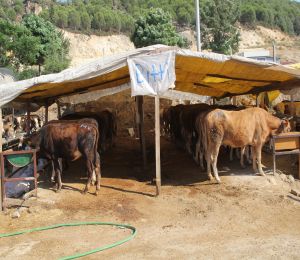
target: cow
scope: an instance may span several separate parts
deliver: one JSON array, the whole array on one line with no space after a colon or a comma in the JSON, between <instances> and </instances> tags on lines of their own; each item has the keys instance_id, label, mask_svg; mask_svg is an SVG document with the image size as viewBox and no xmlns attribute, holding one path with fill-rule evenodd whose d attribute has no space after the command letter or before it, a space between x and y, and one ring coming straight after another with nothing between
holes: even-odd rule
<instances>
[{"instance_id":1,"label":"cow","mask_svg":"<svg viewBox=\"0 0 300 260\"><path fill-rule=\"evenodd\" d=\"M2 133L1 133L4 138L9 139L15 138L15 130L16 126L14 118L11 116L5 116L3 120L3 128Z\"/></svg>"},{"instance_id":2,"label":"cow","mask_svg":"<svg viewBox=\"0 0 300 260\"><path fill-rule=\"evenodd\" d=\"M65 115L64 115L60 118L63 120L75 120L85 118L92 118L96 120L98 124L99 128L100 137L98 147L100 153L107 151L110 148L115 145L115 139L117 135L117 130L116 117L114 112L107 108L97 113L91 112L78 112Z\"/></svg>"},{"instance_id":3,"label":"cow","mask_svg":"<svg viewBox=\"0 0 300 260\"><path fill-rule=\"evenodd\" d=\"M39 116L37 115L30 115L30 119L29 128L30 133L32 133L38 130L42 127L42 122ZM20 121L20 128L24 131L26 132L27 130L27 115L25 115L18 118L18 121Z\"/></svg>"},{"instance_id":4,"label":"cow","mask_svg":"<svg viewBox=\"0 0 300 260\"><path fill-rule=\"evenodd\" d=\"M197 138L197 133L195 127L195 123L196 119L199 114L200 113L209 109L209 105L205 104L195 104L193 105L189 105L184 107L179 116L180 123L181 127L181 134L183 139L185 143L185 147L188 153L190 154L194 153L192 151L192 145Z\"/></svg>"},{"instance_id":5,"label":"cow","mask_svg":"<svg viewBox=\"0 0 300 260\"><path fill-rule=\"evenodd\" d=\"M53 167L54 169L52 177L53 179L55 173L57 180L57 193L61 190L62 186L61 175L62 168L60 159L71 161L75 161L81 157L85 158L88 178L86 186L83 192L85 193L89 190L91 182L96 173L96 196L100 188L100 180L101 176L100 167L100 157L97 151L99 137L98 124L96 120L88 118L83 118L85 119L67 121L61 120L50 121L42 127L38 133L31 138L31 146L36 144L40 151L40 157L52 161Z\"/></svg>"},{"instance_id":6,"label":"cow","mask_svg":"<svg viewBox=\"0 0 300 260\"><path fill-rule=\"evenodd\" d=\"M249 108L239 111L229 111L217 109L207 112L203 117L201 122L199 121L202 134L202 142L204 147L206 162L207 160L207 173L210 180L212 180L211 169L211 165L212 165L214 176L218 183L222 183L218 175L217 162L220 146L223 144L233 147L244 147L250 144L252 148L253 164L253 168L256 173L258 167L259 175L265 175L262 168L261 159L261 152L263 144L267 141L270 135L290 131L290 126L289 121L280 119L273 116L263 109L255 107L256 108Z\"/></svg>"}]
</instances>

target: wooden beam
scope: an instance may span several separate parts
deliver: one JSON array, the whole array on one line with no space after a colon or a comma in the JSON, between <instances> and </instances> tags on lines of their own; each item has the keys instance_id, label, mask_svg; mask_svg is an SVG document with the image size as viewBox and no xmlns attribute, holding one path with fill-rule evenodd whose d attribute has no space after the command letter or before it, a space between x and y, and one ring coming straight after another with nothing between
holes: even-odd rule
<instances>
[{"instance_id":1,"label":"wooden beam","mask_svg":"<svg viewBox=\"0 0 300 260\"><path fill-rule=\"evenodd\" d=\"M159 114L160 103L159 96L155 96L155 138L156 164L156 194L157 196L160 194L161 190L161 169L160 150L160 112Z\"/></svg>"},{"instance_id":2,"label":"wooden beam","mask_svg":"<svg viewBox=\"0 0 300 260\"><path fill-rule=\"evenodd\" d=\"M143 100L143 96L138 96L136 97L137 111L137 115L136 113L137 119L138 128L140 143L141 151L143 159L143 168L146 169L147 165L147 161L146 146L144 128L144 115Z\"/></svg>"}]
</instances>

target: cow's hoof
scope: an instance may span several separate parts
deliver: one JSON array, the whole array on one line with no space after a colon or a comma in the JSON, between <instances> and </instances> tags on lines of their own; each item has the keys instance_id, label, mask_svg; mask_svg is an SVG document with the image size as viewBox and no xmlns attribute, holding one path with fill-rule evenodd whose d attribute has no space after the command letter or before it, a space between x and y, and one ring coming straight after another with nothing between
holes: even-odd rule
<instances>
[{"instance_id":1,"label":"cow's hoof","mask_svg":"<svg viewBox=\"0 0 300 260\"><path fill-rule=\"evenodd\" d=\"M55 191L56 193L60 193L61 191L61 189L56 189Z\"/></svg>"},{"instance_id":2,"label":"cow's hoof","mask_svg":"<svg viewBox=\"0 0 300 260\"><path fill-rule=\"evenodd\" d=\"M213 181L215 179L211 176L208 176L209 181Z\"/></svg>"},{"instance_id":3,"label":"cow's hoof","mask_svg":"<svg viewBox=\"0 0 300 260\"><path fill-rule=\"evenodd\" d=\"M221 184L222 183L220 179L216 179L217 183L217 184Z\"/></svg>"}]
</instances>

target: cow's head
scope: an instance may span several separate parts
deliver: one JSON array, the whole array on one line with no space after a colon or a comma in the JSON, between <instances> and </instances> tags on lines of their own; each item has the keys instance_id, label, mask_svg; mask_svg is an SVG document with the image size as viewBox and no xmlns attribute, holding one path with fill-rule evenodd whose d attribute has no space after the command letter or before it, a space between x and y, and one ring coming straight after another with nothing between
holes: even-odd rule
<instances>
[{"instance_id":1,"label":"cow's head","mask_svg":"<svg viewBox=\"0 0 300 260\"><path fill-rule=\"evenodd\" d=\"M40 145L40 140L41 136L40 131L37 131L28 138L27 143L30 147L34 149L38 149Z\"/></svg>"},{"instance_id":2,"label":"cow's head","mask_svg":"<svg viewBox=\"0 0 300 260\"><path fill-rule=\"evenodd\" d=\"M281 119L281 124L277 131L279 133L283 133L290 132L291 130L291 128L290 123L288 119L283 119L282 121Z\"/></svg>"}]
</instances>

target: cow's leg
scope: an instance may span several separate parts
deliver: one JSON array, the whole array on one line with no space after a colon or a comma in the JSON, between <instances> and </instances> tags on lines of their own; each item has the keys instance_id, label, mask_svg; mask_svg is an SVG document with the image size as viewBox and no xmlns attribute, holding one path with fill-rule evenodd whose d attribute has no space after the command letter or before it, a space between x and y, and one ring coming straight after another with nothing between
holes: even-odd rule
<instances>
[{"instance_id":1,"label":"cow's leg","mask_svg":"<svg viewBox=\"0 0 300 260\"><path fill-rule=\"evenodd\" d=\"M197 164L199 164L200 154L200 140L201 142L200 138L198 138L195 146L195 152L194 159Z\"/></svg>"},{"instance_id":2,"label":"cow's leg","mask_svg":"<svg viewBox=\"0 0 300 260\"><path fill-rule=\"evenodd\" d=\"M83 191L84 194L86 194L90 187L92 180L94 172L94 169L92 161L88 158L86 160L86 166L88 175L88 179L86 185L86 186Z\"/></svg>"},{"instance_id":3,"label":"cow's leg","mask_svg":"<svg viewBox=\"0 0 300 260\"><path fill-rule=\"evenodd\" d=\"M257 158L256 150L256 146L252 146L251 148L252 154L252 161L253 169L256 174L257 171L257 163L256 156Z\"/></svg>"},{"instance_id":4,"label":"cow's leg","mask_svg":"<svg viewBox=\"0 0 300 260\"><path fill-rule=\"evenodd\" d=\"M261 158L262 150L262 145L260 145L256 147L257 158L258 166L258 170L260 175L265 176L265 174L262 168Z\"/></svg>"},{"instance_id":5,"label":"cow's leg","mask_svg":"<svg viewBox=\"0 0 300 260\"><path fill-rule=\"evenodd\" d=\"M221 144L220 142L219 144L215 144L215 146L212 150L211 156L212 160L212 165L214 176L218 183L221 183L221 181L218 174L217 163L217 162L219 151Z\"/></svg>"},{"instance_id":6,"label":"cow's leg","mask_svg":"<svg viewBox=\"0 0 300 260\"><path fill-rule=\"evenodd\" d=\"M233 147L229 147L230 149L230 161L233 161L233 152L234 148Z\"/></svg>"},{"instance_id":7,"label":"cow's leg","mask_svg":"<svg viewBox=\"0 0 300 260\"><path fill-rule=\"evenodd\" d=\"M62 187L61 174L61 172L60 159L55 159L54 161L53 159L55 174L56 172L57 182L57 187L56 192L60 192Z\"/></svg>"},{"instance_id":8,"label":"cow's leg","mask_svg":"<svg viewBox=\"0 0 300 260\"><path fill-rule=\"evenodd\" d=\"M52 169L51 178L51 182L55 182L56 172L54 165L54 161L52 159L51 163Z\"/></svg>"},{"instance_id":9,"label":"cow's leg","mask_svg":"<svg viewBox=\"0 0 300 260\"><path fill-rule=\"evenodd\" d=\"M206 153L207 170L207 173L209 180L213 180L213 178L211 174L211 154L210 150L211 150L208 146Z\"/></svg>"},{"instance_id":10,"label":"cow's leg","mask_svg":"<svg viewBox=\"0 0 300 260\"><path fill-rule=\"evenodd\" d=\"M240 164L242 168L246 168L244 162L244 158L246 146L242 147L241 147L240 162Z\"/></svg>"},{"instance_id":11,"label":"cow's leg","mask_svg":"<svg viewBox=\"0 0 300 260\"><path fill-rule=\"evenodd\" d=\"M236 156L239 160L241 155L239 149L239 148L235 148L235 149Z\"/></svg>"},{"instance_id":12,"label":"cow's leg","mask_svg":"<svg viewBox=\"0 0 300 260\"><path fill-rule=\"evenodd\" d=\"M96 190L95 194L98 195L98 191L100 190L100 186L101 174L100 159L100 157L98 153L97 152L96 167L95 165L96 179Z\"/></svg>"},{"instance_id":13,"label":"cow's leg","mask_svg":"<svg viewBox=\"0 0 300 260\"><path fill-rule=\"evenodd\" d=\"M248 144L248 146L246 146L245 154L246 152L246 157L248 164L252 164L251 157L251 148Z\"/></svg>"},{"instance_id":14,"label":"cow's leg","mask_svg":"<svg viewBox=\"0 0 300 260\"><path fill-rule=\"evenodd\" d=\"M199 155L200 167L203 172L205 170L204 163L204 152L202 147L200 147L199 151Z\"/></svg>"}]
</instances>

